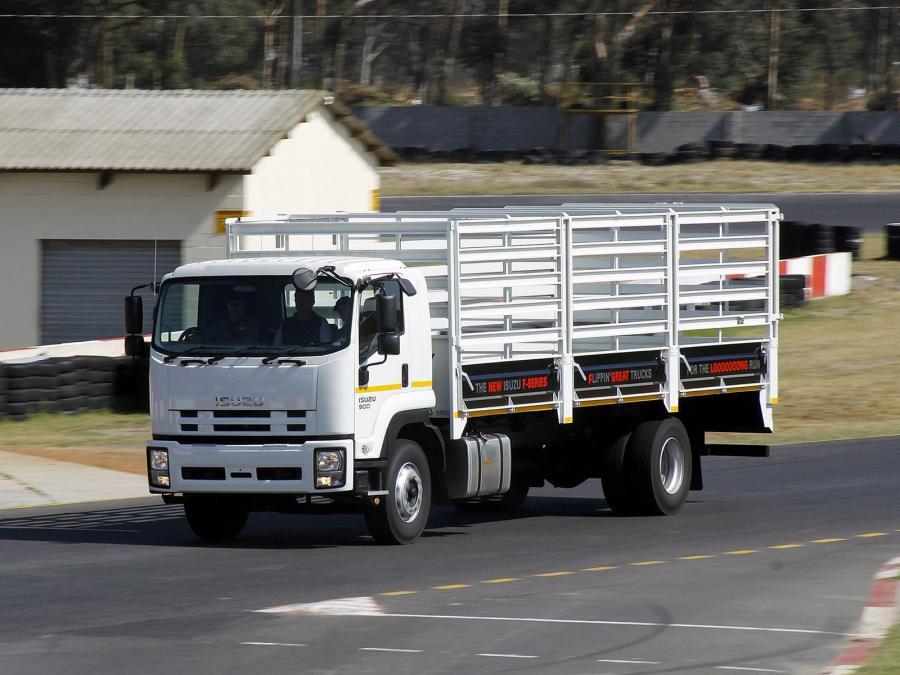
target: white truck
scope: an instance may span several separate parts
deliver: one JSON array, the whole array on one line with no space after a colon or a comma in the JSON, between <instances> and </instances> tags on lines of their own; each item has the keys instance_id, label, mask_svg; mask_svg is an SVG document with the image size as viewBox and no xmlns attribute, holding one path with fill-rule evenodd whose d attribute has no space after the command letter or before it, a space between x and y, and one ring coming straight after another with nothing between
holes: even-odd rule
<instances>
[{"instance_id":1,"label":"white truck","mask_svg":"<svg viewBox=\"0 0 900 675\"><path fill-rule=\"evenodd\" d=\"M566 204L559 206L417 212L308 215L229 220L226 259L183 265L161 280L150 345L143 342L139 296L126 297L126 351L150 359L152 435L146 450L150 491L183 506L190 526L201 539L224 540L239 535L251 511L359 511L375 541L410 544L423 532L432 503L454 503L463 508L517 509L532 486L572 487L599 476L606 501L616 514L672 514L682 506L690 489L702 489L701 457L710 454L767 455L768 447L706 444L706 431L771 432L778 393L778 208L769 204Z\"/></svg>"}]
</instances>

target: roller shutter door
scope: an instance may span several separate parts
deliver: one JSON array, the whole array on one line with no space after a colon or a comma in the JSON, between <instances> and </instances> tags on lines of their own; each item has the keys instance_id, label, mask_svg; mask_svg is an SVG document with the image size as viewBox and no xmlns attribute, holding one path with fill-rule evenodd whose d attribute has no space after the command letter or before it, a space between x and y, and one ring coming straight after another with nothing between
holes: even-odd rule
<instances>
[{"instance_id":1,"label":"roller shutter door","mask_svg":"<svg viewBox=\"0 0 900 675\"><path fill-rule=\"evenodd\" d=\"M181 242L175 241L42 240L41 293L41 345L115 337L123 334L123 298L135 286L159 279L181 263ZM154 299L148 291L141 291L144 298L145 332L150 330Z\"/></svg>"}]
</instances>

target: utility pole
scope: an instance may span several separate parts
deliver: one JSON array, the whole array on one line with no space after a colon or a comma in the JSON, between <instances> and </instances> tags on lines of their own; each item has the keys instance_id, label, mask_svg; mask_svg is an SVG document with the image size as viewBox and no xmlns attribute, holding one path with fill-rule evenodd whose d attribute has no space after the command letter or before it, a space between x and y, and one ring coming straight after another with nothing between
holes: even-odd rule
<instances>
[{"instance_id":1,"label":"utility pole","mask_svg":"<svg viewBox=\"0 0 900 675\"><path fill-rule=\"evenodd\" d=\"M767 82L768 86L767 95L767 110L774 110L777 106L778 84L778 70L779 64L780 42L781 7L780 0L772 0L771 8L768 63L768 75Z\"/></svg>"}]
</instances>

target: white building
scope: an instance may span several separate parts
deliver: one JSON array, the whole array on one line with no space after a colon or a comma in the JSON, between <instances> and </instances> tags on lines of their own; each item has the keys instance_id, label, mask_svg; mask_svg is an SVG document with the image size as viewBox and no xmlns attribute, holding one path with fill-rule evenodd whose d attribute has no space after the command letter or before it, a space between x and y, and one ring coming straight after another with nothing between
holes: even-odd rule
<instances>
[{"instance_id":1,"label":"white building","mask_svg":"<svg viewBox=\"0 0 900 675\"><path fill-rule=\"evenodd\" d=\"M182 263L224 257L224 219L229 216L308 212L378 210L379 166L397 157L328 93L316 91L181 91L0 89L0 314L0 349L111 337L122 334L122 298L135 285L147 283Z\"/></svg>"}]
</instances>

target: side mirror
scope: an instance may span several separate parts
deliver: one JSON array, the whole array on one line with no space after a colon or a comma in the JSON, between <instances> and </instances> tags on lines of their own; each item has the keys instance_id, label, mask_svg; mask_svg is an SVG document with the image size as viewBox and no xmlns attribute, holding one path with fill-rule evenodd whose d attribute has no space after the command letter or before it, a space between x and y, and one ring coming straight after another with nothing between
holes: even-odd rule
<instances>
[{"instance_id":1,"label":"side mirror","mask_svg":"<svg viewBox=\"0 0 900 675\"><path fill-rule=\"evenodd\" d=\"M378 335L377 342L377 349L378 353L384 356L395 355L400 355L400 335L396 333L382 333Z\"/></svg>"},{"instance_id":2,"label":"side mirror","mask_svg":"<svg viewBox=\"0 0 900 675\"><path fill-rule=\"evenodd\" d=\"M293 285L300 291L311 291L315 289L317 284L317 273L307 268L299 268L293 272L292 277Z\"/></svg>"},{"instance_id":3,"label":"side mirror","mask_svg":"<svg viewBox=\"0 0 900 675\"><path fill-rule=\"evenodd\" d=\"M391 295L387 295L383 293L375 296L376 306L376 319L379 333L397 333L400 329L398 319L398 297Z\"/></svg>"},{"instance_id":4,"label":"side mirror","mask_svg":"<svg viewBox=\"0 0 900 675\"><path fill-rule=\"evenodd\" d=\"M143 357L149 354L148 346L145 342L142 335L132 335L134 334L125 336L124 345L125 355L133 357Z\"/></svg>"},{"instance_id":5,"label":"side mirror","mask_svg":"<svg viewBox=\"0 0 900 675\"><path fill-rule=\"evenodd\" d=\"M129 335L143 335L143 305L141 296L132 295L124 297L124 311L125 333Z\"/></svg>"}]
</instances>

